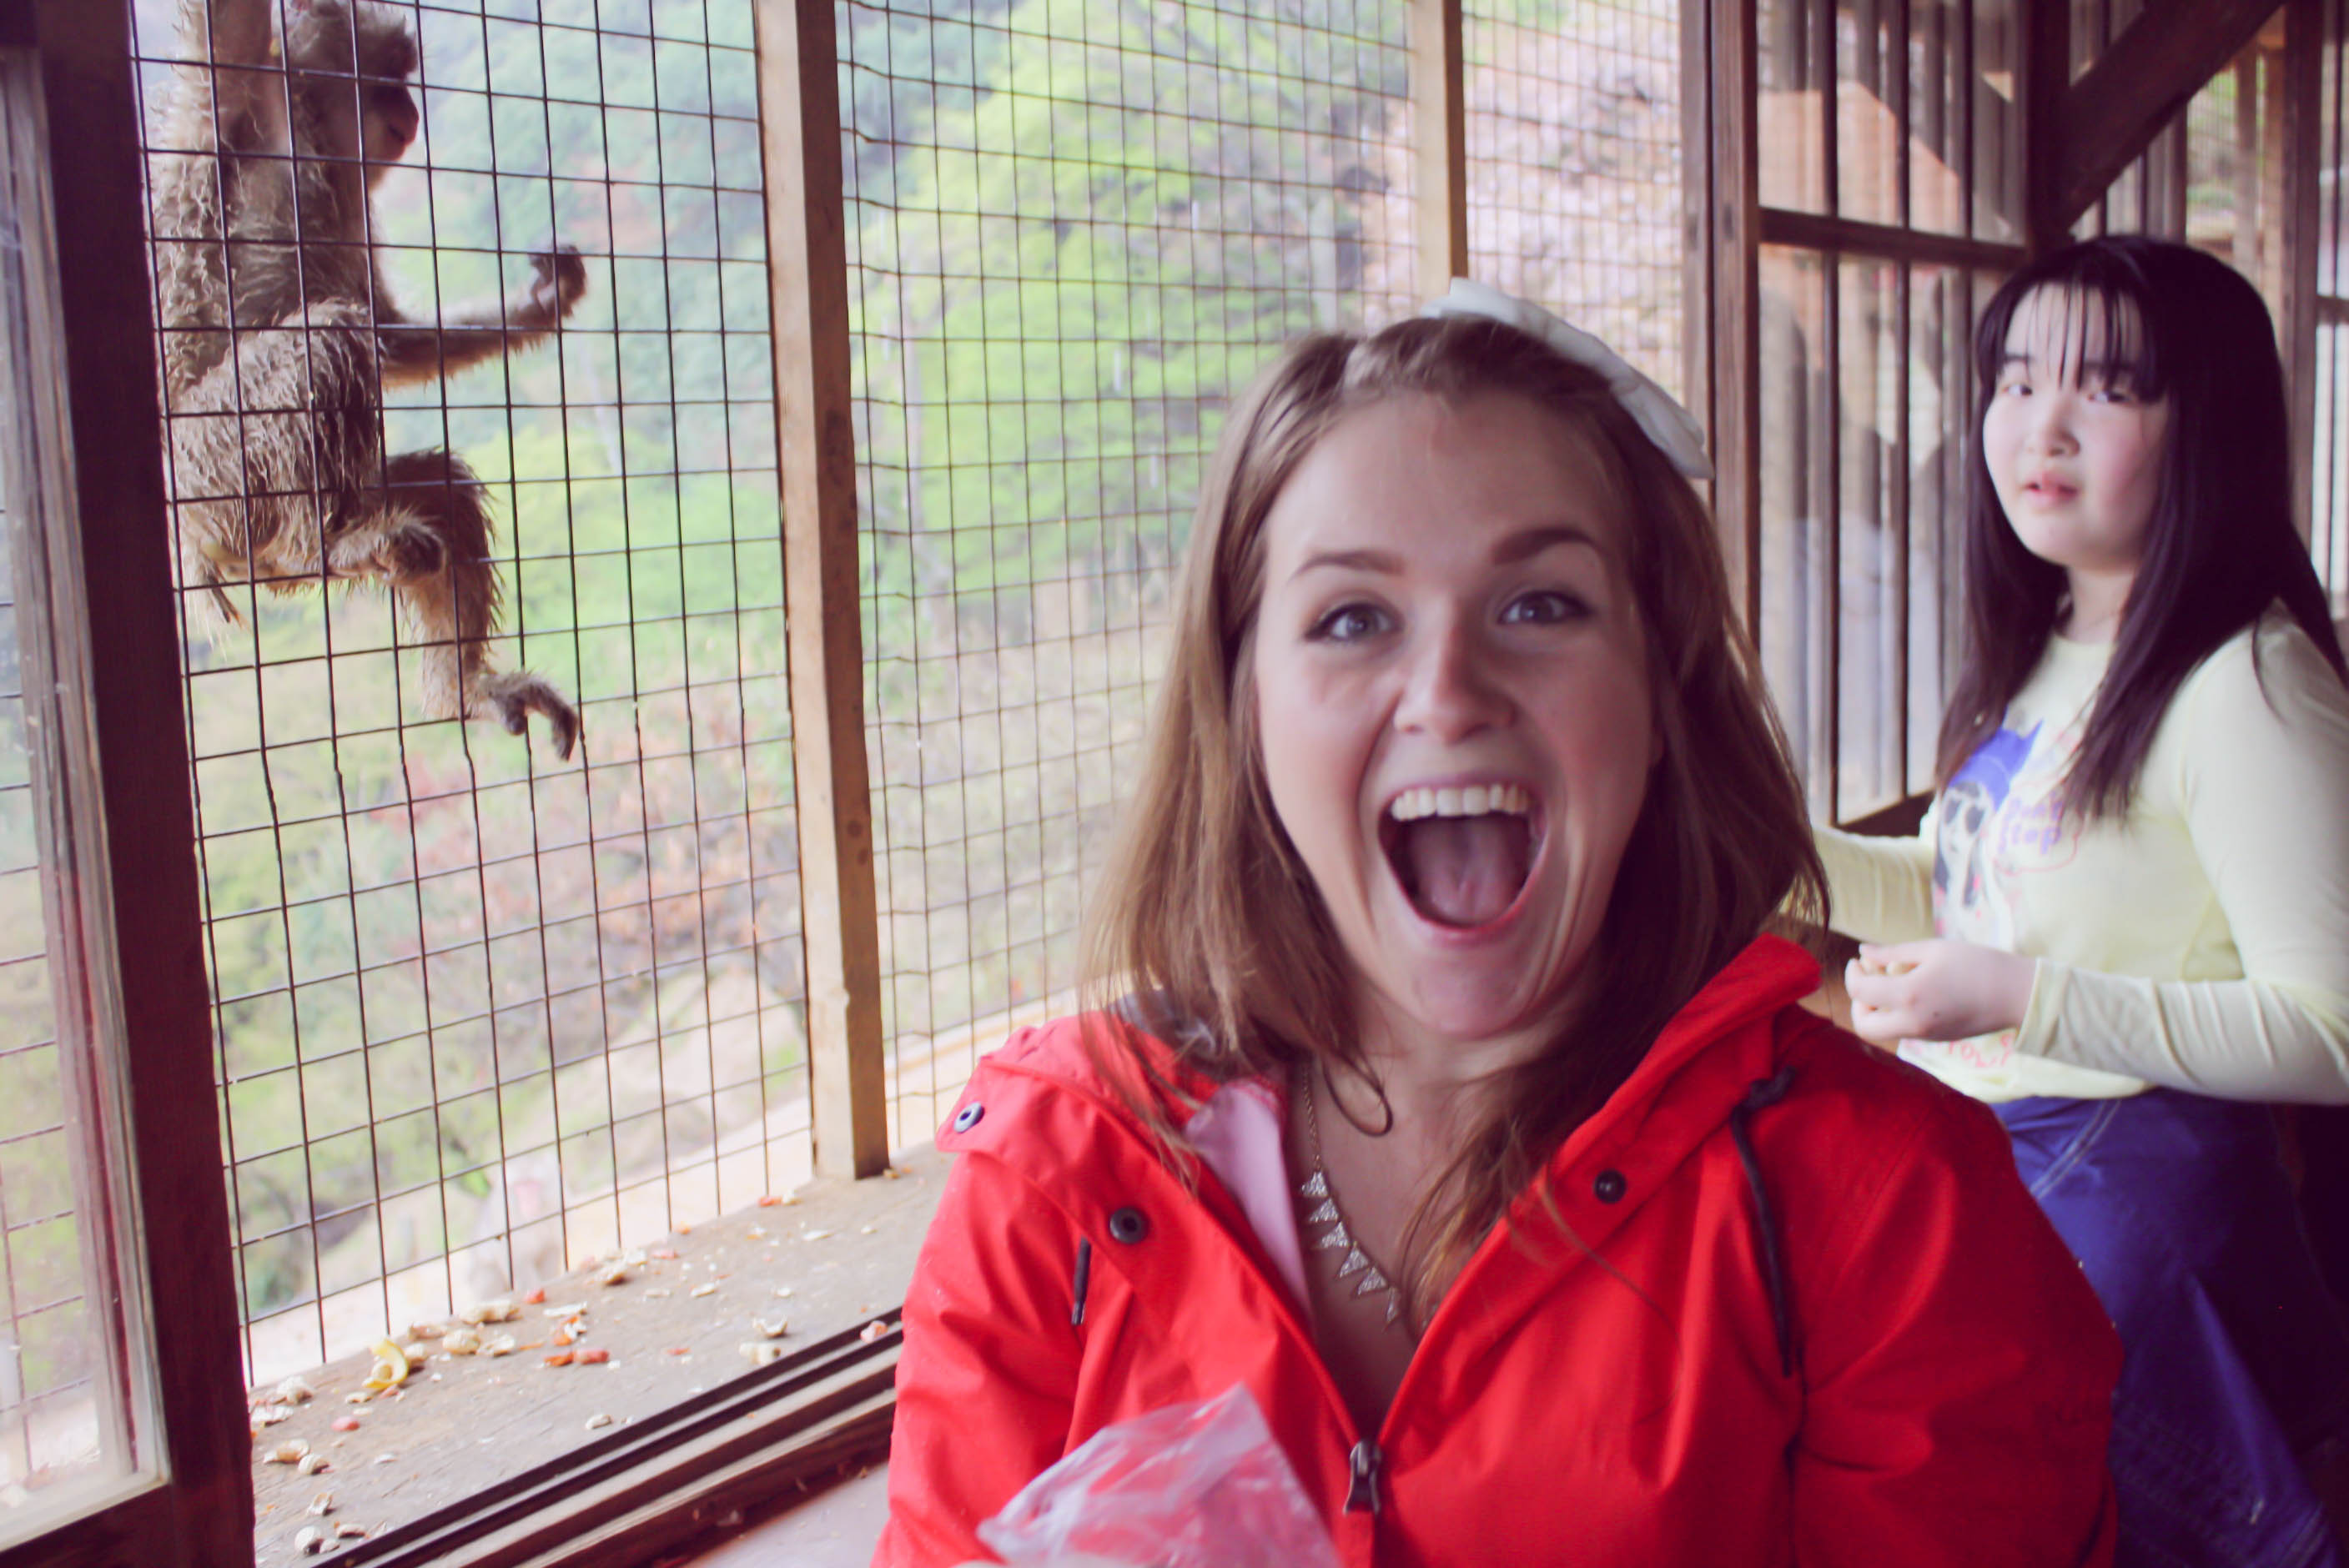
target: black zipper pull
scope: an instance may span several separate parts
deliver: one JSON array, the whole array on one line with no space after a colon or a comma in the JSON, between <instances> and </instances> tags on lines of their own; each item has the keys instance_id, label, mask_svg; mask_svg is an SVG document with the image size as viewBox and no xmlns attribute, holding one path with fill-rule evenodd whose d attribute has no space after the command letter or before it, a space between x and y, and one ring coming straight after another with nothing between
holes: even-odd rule
<instances>
[{"instance_id":1,"label":"black zipper pull","mask_svg":"<svg viewBox=\"0 0 2349 1568\"><path fill-rule=\"evenodd\" d=\"M1344 1506L1346 1511L1367 1511L1376 1516L1381 1508L1380 1478L1384 1457L1374 1441L1366 1439L1358 1442L1349 1452L1350 1489Z\"/></svg>"}]
</instances>

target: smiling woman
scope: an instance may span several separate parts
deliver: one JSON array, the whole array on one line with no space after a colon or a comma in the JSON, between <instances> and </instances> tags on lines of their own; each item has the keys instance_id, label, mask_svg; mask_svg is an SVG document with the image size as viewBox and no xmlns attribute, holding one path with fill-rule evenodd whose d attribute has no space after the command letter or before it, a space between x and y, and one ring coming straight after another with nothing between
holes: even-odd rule
<instances>
[{"instance_id":1,"label":"smiling woman","mask_svg":"<svg viewBox=\"0 0 2349 1568\"><path fill-rule=\"evenodd\" d=\"M1992 1119L1799 1010L1816 966L1761 929L1781 902L1817 896L1799 790L1729 603L1704 509L1578 334L1506 300L1505 316L1422 320L1298 344L1233 413L1194 529L1150 758L1093 932L1103 1006L1017 1037L981 1066L940 1144L958 1160L907 1297L884 1564L953 1563L977 1555L976 1526L1038 1472L1108 1424L1246 1385L1350 1563L1578 1561L1596 1564L2106 1563L2112 1548L2102 1446L2117 1351L2090 1295L2018 1181Z\"/></svg>"}]
</instances>

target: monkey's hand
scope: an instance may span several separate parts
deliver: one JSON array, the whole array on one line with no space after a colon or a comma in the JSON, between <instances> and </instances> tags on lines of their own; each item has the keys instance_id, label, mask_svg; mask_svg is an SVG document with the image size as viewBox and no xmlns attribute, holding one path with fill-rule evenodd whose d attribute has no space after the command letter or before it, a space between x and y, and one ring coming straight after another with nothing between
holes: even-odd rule
<instances>
[{"instance_id":1,"label":"monkey's hand","mask_svg":"<svg viewBox=\"0 0 2349 1568\"><path fill-rule=\"evenodd\" d=\"M564 244L550 252L538 253L531 257L534 278L527 299L531 318L552 324L566 317L587 291L587 273L576 246Z\"/></svg>"}]
</instances>

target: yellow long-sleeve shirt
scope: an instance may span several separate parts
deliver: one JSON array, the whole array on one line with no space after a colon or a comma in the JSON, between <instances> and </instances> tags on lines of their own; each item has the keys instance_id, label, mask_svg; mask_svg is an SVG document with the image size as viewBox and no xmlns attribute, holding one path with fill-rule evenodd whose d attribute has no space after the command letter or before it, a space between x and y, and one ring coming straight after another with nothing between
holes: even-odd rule
<instances>
[{"instance_id":1,"label":"yellow long-sleeve shirt","mask_svg":"<svg viewBox=\"0 0 2349 1568\"><path fill-rule=\"evenodd\" d=\"M2274 611L2215 651L2185 679L2159 723L2126 818L2085 823L2056 799L2111 649L2054 638L2000 727L1938 796L1916 839L1870 839L1818 828L1837 928L1868 941L1898 942L1940 934L2041 959L2026 1013L2019 1028L1956 1042L1904 1042L1900 1054L1976 1099L2126 1097L2155 1083L2226 1099L2349 1102L2349 693L2298 624Z\"/></svg>"}]
</instances>

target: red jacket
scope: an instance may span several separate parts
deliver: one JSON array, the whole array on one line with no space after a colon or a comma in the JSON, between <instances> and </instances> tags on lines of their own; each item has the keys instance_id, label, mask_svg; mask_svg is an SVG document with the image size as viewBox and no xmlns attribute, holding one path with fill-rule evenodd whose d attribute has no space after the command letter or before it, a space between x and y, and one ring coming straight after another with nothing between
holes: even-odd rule
<instances>
[{"instance_id":1,"label":"red jacket","mask_svg":"<svg viewBox=\"0 0 2349 1568\"><path fill-rule=\"evenodd\" d=\"M875 1568L912 1568L986 1557L974 1528L1045 1467L1103 1426L1247 1382L1350 1565L1576 1563L1578 1568L1849 1564L1856 1568L2107 1564L2115 1533L2104 1449L2121 1348L2088 1284L2018 1180L2002 1130L1987 1111L1791 1005L1816 985L1816 967L1797 948L1764 937L1730 964L1673 1019L1632 1076L1547 1167L1554 1196L1580 1244L1563 1239L1530 1189L1467 1264L1435 1312L1375 1441L1375 1487L1350 1486L1350 1457L1363 1439L1236 1201L1202 1168L1190 1192L1090 1065L1073 1020L1021 1032L981 1064L938 1146L958 1153L905 1301L887 1523ZM1765 1272L1764 1222L1732 1129L1743 1120L1783 1253L1789 1376ZM1079 1241L1092 1248L1083 1323L1071 1323Z\"/></svg>"}]
</instances>

